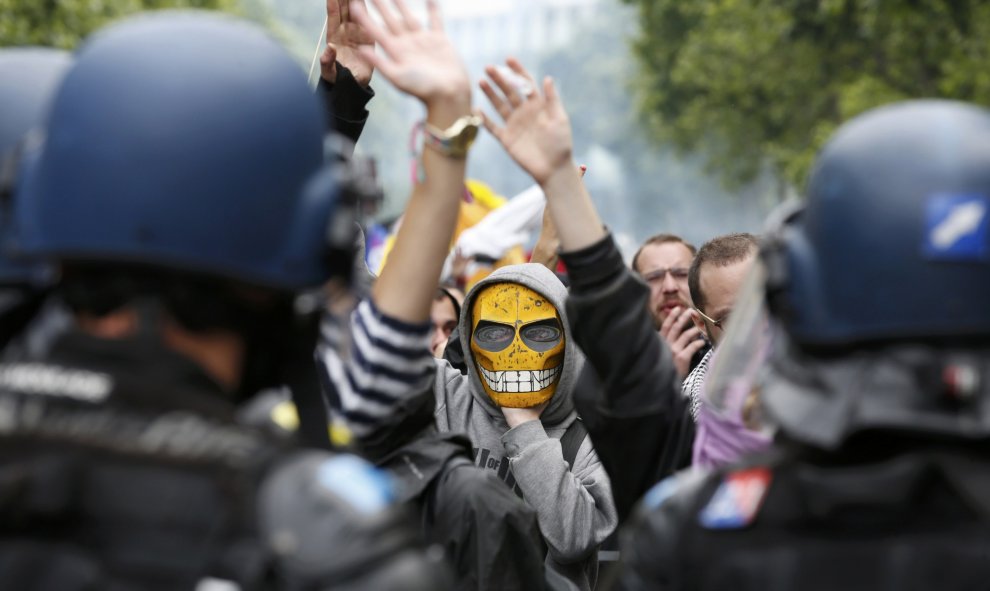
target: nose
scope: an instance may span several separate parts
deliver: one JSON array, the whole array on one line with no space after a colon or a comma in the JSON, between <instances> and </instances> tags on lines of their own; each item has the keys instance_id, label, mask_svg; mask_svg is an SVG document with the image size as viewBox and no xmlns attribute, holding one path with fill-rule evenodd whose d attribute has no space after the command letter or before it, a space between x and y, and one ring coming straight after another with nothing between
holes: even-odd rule
<instances>
[{"instance_id":1,"label":"nose","mask_svg":"<svg viewBox=\"0 0 990 591\"><path fill-rule=\"evenodd\" d=\"M431 331L431 341L430 350L435 351L438 345L444 341L445 339L444 331L435 326Z\"/></svg>"},{"instance_id":2,"label":"nose","mask_svg":"<svg viewBox=\"0 0 990 591\"><path fill-rule=\"evenodd\" d=\"M676 293L679 289L678 281L674 278L673 273L668 272L664 275L662 283L662 289L663 293Z\"/></svg>"}]
</instances>

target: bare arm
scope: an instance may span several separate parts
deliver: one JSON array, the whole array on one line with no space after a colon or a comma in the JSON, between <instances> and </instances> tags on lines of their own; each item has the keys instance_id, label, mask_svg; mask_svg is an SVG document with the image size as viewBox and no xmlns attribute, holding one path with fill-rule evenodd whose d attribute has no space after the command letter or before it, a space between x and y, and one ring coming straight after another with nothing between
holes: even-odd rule
<instances>
[{"instance_id":1,"label":"bare arm","mask_svg":"<svg viewBox=\"0 0 990 591\"><path fill-rule=\"evenodd\" d=\"M425 322L429 317L430 308L454 228L465 177L465 159L448 157L430 149L424 149L422 156L423 180L415 185L390 257L373 289L372 297L379 311L387 316L410 323ZM352 16L384 50L385 57L364 46L360 51L381 74L401 90L420 99L427 108L427 123L445 130L461 117L471 113L470 84L467 72L442 28L440 13L435 0L428 0L429 25L424 29L401 0L393 0L394 8L386 7L386 0L371 0L385 21L383 26L374 22L359 2L350 4Z\"/></svg>"},{"instance_id":2,"label":"bare arm","mask_svg":"<svg viewBox=\"0 0 990 591\"><path fill-rule=\"evenodd\" d=\"M571 130L569 120L550 77L544 79L541 93L530 74L515 60L510 58L507 63L512 70L532 84L532 91L525 97L492 66L485 69L492 82L482 81L481 88L505 123L501 126L486 116L485 125L517 163L533 177L546 194L550 217L559 234L561 248L566 251L577 250L591 245L601 240L605 235L604 227L582 181L579 169L573 162Z\"/></svg>"},{"instance_id":3,"label":"bare arm","mask_svg":"<svg viewBox=\"0 0 990 591\"><path fill-rule=\"evenodd\" d=\"M531 262L541 264L545 266L552 271L556 271L559 259L560 239L557 231L552 219L550 208L546 207L543 214L541 231L537 241L532 251ZM579 167L582 178L586 172L586 166L583 165Z\"/></svg>"},{"instance_id":4,"label":"bare arm","mask_svg":"<svg viewBox=\"0 0 990 591\"><path fill-rule=\"evenodd\" d=\"M543 215L541 231L537 241L533 248L532 253L530 258L530 262L541 264L555 272L559 258L558 253L560 242L554 225L550 217L550 211L548 206L544 211Z\"/></svg>"},{"instance_id":5,"label":"bare arm","mask_svg":"<svg viewBox=\"0 0 990 591\"><path fill-rule=\"evenodd\" d=\"M372 289L371 298L360 303L346 328L332 322L323 329L325 344L319 356L326 383L334 386L325 392L335 425L346 424L366 453L376 456L390 452L432 422L433 392L436 365L429 349L428 319L440 272L454 226L464 180L465 161L427 149L423 155L424 179L415 185L390 260ZM377 55L371 47L362 48L362 55L398 89L421 100L426 106L428 123L443 129L470 111L470 88L467 73L442 29L436 1L428 0L429 26L424 28L409 11L402 0L371 0L384 20L383 26L373 21L360 3L350 4L351 15L381 47L385 55ZM346 355L341 356L330 334L349 333L352 342Z\"/></svg>"}]
</instances>

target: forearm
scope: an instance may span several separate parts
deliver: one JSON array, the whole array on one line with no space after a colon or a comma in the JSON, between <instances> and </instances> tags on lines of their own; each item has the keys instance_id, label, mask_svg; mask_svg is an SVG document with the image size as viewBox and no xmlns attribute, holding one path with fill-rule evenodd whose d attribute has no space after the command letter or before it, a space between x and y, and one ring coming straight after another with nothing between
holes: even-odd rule
<instances>
[{"instance_id":1,"label":"forearm","mask_svg":"<svg viewBox=\"0 0 990 591\"><path fill-rule=\"evenodd\" d=\"M425 176L415 185L393 248L386 264L373 289L373 299L380 312L404 322L419 323L427 320L456 222L459 203L464 190L466 159L447 157L429 148L424 148L422 155L422 170ZM444 130L470 111L470 101L465 99L451 101L429 109L427 123Z\"/></svg>"},{"instance_id":2,"label":"forearm","mask_svg":"<svg viewBox=\"0 0 990 591\"><path fill-rule=\"evenodd\" d=\"M527 502L536 510L540 527L553 558L562 563L576 562L587 558L615 527L616 519L611 503L607 477L599 464L595 461L596 473L586 485L564 461L560 441L547 435L540 421L529 421L507 432L503 439L515 479ZM588 467L584 466L581 472L588 472Z\"/></svg>"},{"instance_id":3,"label":"forearm","mask_svg":"<svg viewBox=\"0 0 990 591\"><path fill-rule=\"evenodd\" d=\"M647 305L649 289L626 268L612 238L604 236L598 242L582 250L564 250L561 254L571 277L572 287L567 303L568 315L574 337L601 379L605 395L601 403L620 414L654 412L661 408L671 407L679 391L676 369L667 346L654 329Z\"/></svg>"},{"instance_id":4,"label":"forearm","mask_svg":"<svg viewBox=\"0 0 990 591\"><path fill-rule=\"evenodd\" d=\"M545 192L551 219L558 232L561 250L570 251L581 249L600 241L607 233L582 179L580 169L569 159L562 165L557 167L550 176L540 182L541 187Z\"/></svg>"},{"instance_id":5,"label":"forearm","mask_svg":"<svg viewBox=\"0 0 990 591\"><path fill-rule=\"evenodd\" d=\"M556 270L559 259L558 251L560 247L560 241L555 228L546 217L550 214L547 211L540 235L532 251L530 262L543 265L552 271Z\"/></svg>"}]
</instances>

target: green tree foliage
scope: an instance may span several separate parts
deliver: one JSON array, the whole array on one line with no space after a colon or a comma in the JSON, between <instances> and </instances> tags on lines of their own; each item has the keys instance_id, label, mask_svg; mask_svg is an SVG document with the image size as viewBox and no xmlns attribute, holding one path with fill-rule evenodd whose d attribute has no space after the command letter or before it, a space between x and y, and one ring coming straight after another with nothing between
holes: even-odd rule
<instances>
[{"instance_id":1,"label":"green tree foliage","mask_svg":"<svg viewBox=\"0 0 990 591\"><path fill-rule=\"evenodd\" d=\"M634 48L639 60L638 88L642 113L649 119L654 135L683 149L703 148L709 156L709 166L730 183L751 179L767 166L783 178L800 186L808 172L815 153L840 123L872 107L900 99L928 97L954 98L984 104L990 104L990 1L973 0L623 0L639 7L641 28Z\"/></svg>"},{"instance_id":2,"label":"green tree foliage","mask_svg":"<svg viewBox=\"0 0 990 591\"><path fill-rule=\"evenodd\" d=\"M238 11L238 0L0 0L0 46L35 45L72 49L90 33L108 22L130 14L146 10L177 8L193 8L232 11Z\"/></svg>"},{"instance_id":3,"label":"green tree foliage","mask_svg":"<svg viewBox=\"0 0 990 591\"><path fill-rule=\"evenodd\" d=\"M648 236L661 232L673 232L699 244L715 235L738 231L759 231L764 216L777 200L776 186L766 175L726 190L715 175L706 173L700 154L678 154L667 142L655 146L637 111L630 82L636 79L637 63L628 50L628 40L636 31L634 11L623 5L605 11L584 25L570 44L544 56L538 70L553 76L571 119L577 160L590 166L585 180L607 224L616 232L629 234L637 244Z\"/></svg>"}]
</instances>

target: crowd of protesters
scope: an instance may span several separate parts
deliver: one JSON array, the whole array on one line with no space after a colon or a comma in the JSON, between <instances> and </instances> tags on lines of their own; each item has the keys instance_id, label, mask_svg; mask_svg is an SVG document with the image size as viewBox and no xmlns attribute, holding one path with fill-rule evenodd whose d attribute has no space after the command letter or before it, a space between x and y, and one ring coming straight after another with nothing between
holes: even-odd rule
<instances>
[{"instance_id":1,"label":"crowd of protesters","mask_svg":"<svg viewBox=\"0 0 990 591\"><path fill-rule=\"evenodd\" d=\"M327 41L315 94L287 53L253 24L205 13L162 13L131 18L94 34L74 55L34 47L0 50L2 356L0 366L0 580L13 589L523 589L983 589L990 575L990 113L974 105L929 99L871 110L839 129L820 154L801 204L787 204L771 216L764 233L715 236L697 248L663 227L626 263L584 186L584 168L574 161L569 117L550 77L538 82L515 57L488 68L478 85L488 105L473 105L473 82L448 38L436 0L426 0L425 21L403 0L373 0L375 19L362 1L327 0ZM414 186L402 217L368 268L370 241L357 223L378 189L353 149L367 120L375 74L424 105ZM509 201L465 176L472 142L489 132L535 185ZM529 231L539 235L526 263L521 247Z\"/></svg>"}]
</instances>

